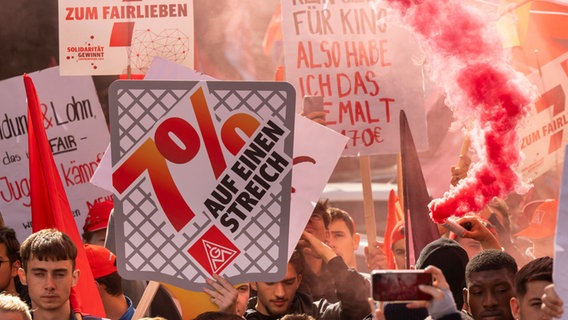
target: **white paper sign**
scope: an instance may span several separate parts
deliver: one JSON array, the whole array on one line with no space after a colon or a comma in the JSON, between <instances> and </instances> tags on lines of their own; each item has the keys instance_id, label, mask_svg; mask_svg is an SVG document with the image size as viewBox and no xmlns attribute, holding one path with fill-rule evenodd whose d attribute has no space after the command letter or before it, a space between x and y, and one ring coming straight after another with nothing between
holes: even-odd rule
<instances>
[{"instance_id":1,"label":"white paper sign","mask_svg":"<svg viewBox=\"0 0 568 320\"><path fill-rule=\"evenodd\" d=\"M193 67L194 58L193 11L193 1L169 0L150 0L128 1L104 0L59 0L59 43L61 75L101 75L124 74L145 74L155 56L163 57L189 67Z\"/></svg>"},{"instance_id":2,"label":"white paper sign","mask_svg":"<svg viewBox=\"0 0 568 320\"><path fill-rule=\"evenodd\" d=\"M36 88L45 119L44 125L59 173L79 229L81 230L90 207L97 201L113 198L109 192L92 185L89 181L98 165L109 142L109 131L91 77L59 77L59 68L55 67L30 74ZM2 160L0 178L0 210L7 226L14 228L20 242L31 234L31 216L29 192L29 170L27 126L27 100L22 76L0 81L0 94L3 98L0 114L0 156Z\"/></svg>"},{"instance_id":3,"label":"white paper sign","mask_svg":"<svg viewBox=\"0 0 568 320\"><path fill-rule=\"evenodd\" d=\"M297 94L296 106L300 109L304 95L318 95L324 97L324 109L327 113L327 126L345 135L350 139L343 154L352 156L360 154L390 154L399 152L399 110L404 109L415 134L417 149L424 151L428 147L425 118L421 68L418 64L424 59L411 33L389 20L387 8L377 6L375 1L282 1L282 28L284 40L286 79L296 88Z\"/></svg>"}]
</instances>

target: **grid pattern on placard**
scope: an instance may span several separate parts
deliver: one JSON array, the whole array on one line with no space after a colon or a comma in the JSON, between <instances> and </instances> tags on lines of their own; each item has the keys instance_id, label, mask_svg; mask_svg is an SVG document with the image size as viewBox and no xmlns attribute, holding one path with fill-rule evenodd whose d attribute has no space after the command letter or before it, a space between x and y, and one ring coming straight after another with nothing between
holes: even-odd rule
<instances>
[{"instance_id":1,"label":"grid pattern on placard","mask_svg":"<svg viewBox=\"0 0 568 320\"><path fill-rule=\"evenodd\" d=\"M186 248L214 222L201 213L198 219L193 219L183 234L173 231L165 217L155 214L158 210L149 181L144 177L122 200L125 218L123 227L125 234L124 250L127 270L132 271L158 272L182 281L201 282L207 276L185 252ZM181 99L186 99L193 85L188 85L188 90L153 89L119 89L118 94L119 149L121 158L143 138L156 122L174 108ZM282 233L278 213L282 211L282 193L267 193L267 202L257 216L252 217L248 225L236 238L247 238L250 242L249 247L241 249L247 252L238 256L239 272L277 272L277 257L287 253L278 251ZM224 120L237 109L255 113L261 118L285 123L287 91L243 89L224 89L221 83L217 83L213 89L209 86L208 104L213 107L216 121Z\"/></svg>"}]
</instances>

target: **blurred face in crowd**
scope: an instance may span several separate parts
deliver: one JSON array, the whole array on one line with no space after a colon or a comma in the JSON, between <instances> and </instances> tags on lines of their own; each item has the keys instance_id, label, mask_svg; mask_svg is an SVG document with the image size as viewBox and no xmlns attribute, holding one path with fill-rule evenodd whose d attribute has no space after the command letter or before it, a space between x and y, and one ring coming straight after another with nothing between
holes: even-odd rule
<instances>
[{"instance_id":1,"label":"blurred face in crowd","mask_svg":"<svg viewBox=\"0 0 568 320\"><path fill-rule=\"evenodd\" d=\"M238 315L242 315L245 313L248 302L248 300L250 296L250 285L247 283L245 283L240 285L236 288L238 293L236 305L236 311Z\"/></svg>"},{"instance_id":2,"label":"blurred face in crowd","mask_svg":"<svg viewBox=\"0 0 568 320\"><path fill-rule=\"evenodd\" d=\"M108 229L101 229L103 230L98 230L91 233L91 236L90 240L86 243L96 245L103 246L105 245L106 231Z\"/></svg>"},{"instance_id":3,"label":"blurred face in crowd","mask_svg":"<svg viewBox=\"0 0 568 320\"><path fill-rule=\"evenodd\" d=\"M392 244L392 251L394 256L394 260L396 267L396 269L406 269L406 253L405 240L404 238L397 241Z\"/></svg>"},{"instance_id":4,"label":"blurred face in crowd","mask_svg":"<svg viewBox=\"0 0 568 320\"><path fill-rule=\"evenodd\" d=\"M499 320L497 319L508 320L513 320L509 302L514 295L513 276L504 268L497 270L491 270L472 272L466 289L464 289L464 299L469 308L469 310L475 320L488 319Z\"/></svg>"},{"instance_id":5,"label":"blurred face in crowd","mask_svg":"<svg viewBox=\"0 0 568 320\"><path fill-rule=\"evenodd\" d=\"M477 254L483 250L480 242L476 240L469 238L456 237L455 241L459 243L462 248L466 251L469 259L470 259Z\"/></svg>"},{"instance_id":6,"label":"blurred face in crowd","mask_svg":"<svg viewBox=\"0 0 568 320\"><path fill-rule=\"evenodd\" d=\"M34 305L36 312L59 312L69 307L68 303L71 290L77 283L79 275L79 270L73 270L73 264L71 260L48 260L42 261L33 257L27 263L26 270L20 269L19 274L23 284L28 286L29 295Z\"/></svg>"},{"instance_id":7,"label":"blurred face in crowd","mask_svg":"<svg viewBox=\"0 0 568 320\"><path fill-rule=\"evenodd\" d=\"M317 237L321 241L327 243L328 239L328 231L326 230L323 216L323 212L316 211L311 215L310 219L307 224L305 231L312 234Z\"/></svg>"},{"instance_id":8,"label":"blurred face in crowd","mask_svg":"<svg viewBox=\"0 0 568 320\"><path fill-rule=\"evenodd\" d=\"M526 284L527 290L526 294L522 297L513 297L510 302L512 313L515 319L520 320L545 319L541 307L542 302L541 298L544 292L544 288L552 283L547 281L539 280L537 281L531 281Z\"/></svg>"},{"instance_id":9,"label":"blurred face in crowd","mask_svg":"<svg viewBox=\"0 0 568 320\"><path fill-rule=\"evenodd\" d=\"M356 233L352 235L344 220L340 219L336 219L331 222L329 226L329 237L330 235L329 244L334 251L337 255L341 256L349 267L356 268L356 260L355 251L358 249L360 240L360 234Z\"/></svg>"},{"instance_id":10,"label":"blurred face in crowd","mask_svg":"<svg viewBox=\"0 0 568 320\"><path fill-rule=\"evenodd\" d=\"M256 310L263 315L276 316L284 315L288 310L293 301L295 295L301 281L301 275L298 274L293 266L289 262L287 272L283 280L276 282L253 282L251 287L257 291L257 299Z\"/></svg>"},{"instance_id":11,"label":"blurred face in crowd","mask_svg":"<svg viewBox=\"0 0 568 320\"><path fill-rule=\"evenodd\" d=\"M20 263L19 261L10 262L7 251L7 248L6 244L2 243L0 245L0 292L6 291L7 293L16 294L16 291L14 282L14 278L17 274Z\"/></svg>"}]
</instances>

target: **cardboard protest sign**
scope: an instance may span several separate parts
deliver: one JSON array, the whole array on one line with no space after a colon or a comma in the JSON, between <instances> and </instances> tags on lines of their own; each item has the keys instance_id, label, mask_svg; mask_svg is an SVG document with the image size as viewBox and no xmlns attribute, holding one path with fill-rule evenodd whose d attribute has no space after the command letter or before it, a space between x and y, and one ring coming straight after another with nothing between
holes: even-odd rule
<instances>
[{"instance_id":1,"label":"cardboard protest sign","mask_svg":"<svg viewBox=\"0 0 568 320\"><path fill-rule=\"evenodd\" d=\"M288 83L197 81L117 81L110 87L113 182L115 197L117 256L126 257L119 265L119 272L126 278L152 279L175 284L188 290L201 290L205 278L214 273L222 274L234 283L253 281L276 281L285 275L287 262L293 138L295 92Z\"/></svg>"},{"instance_id":2,"label":"cardboard protest sign","mask_svg":"<svg viewBox=\"0 0 568 320\"><path fill-rule=\"evenodd\" d=\"M524 178L530 181L556 166L564 160L563 147L568 141L568 107L566 96L568 89L568 52L542 67L541 72L534 72L529 78L541 94L532 108L533 112L518 131L521 138L521 148L526 158L520 170Z\"/></svg>"},{"instance_id":3,"label":"cardboard protest sign","mask_svg":"<svg viewBox=\"0 0 568 320\"><path fill-rule=\"evenodd\" d=\"M111 0L59 0L59 46L61 70L61 75L100 75L123 74L144 74L155 56L160 56L192 68L194 60L193 15L193 2L176 0L149 0L122 2Z\"/></svg>"},{"instance_id":4,"label":"cardboard protest sign","mask_svg":"<svg viewBox=\"0 0 568 320\"><path fill-rule=\"evenodd\" d=\"M89 181L100 160L109 141L109 132L91 77L59 77L59 68L56 67L29 74L35 84L44 117L44 125L58 170L79 230L81 230L90 207L95 203L112 197L110 192L91 185ZM27 127L27 108L26 95L22 77L18 76L0 82L0 95L4 98L0 114L0 152L2 170L0 176L0 208L7 226L14 228L21 242L32 232L29 190L29 177Z\"/></svg>"},{"instance_id":5,"label":"cardboard protest sign","mask_svg":"<svg viewBox=\"0 0 568 320\"><path fill-rule=\"evenodd\" d=\"M427 150L427 140L421 67L417 63L424 59L411 33L390 21L387 9L367 1L331 1L283 1L282 6L282 27L284 43L286 78L297 90L296 106L301 106L303 97L313 95L324 96L324 109L327 113L327 126L350 138L343 155L386 154L398 153L400 146L398 120L400 109L405 110L417 138L416 144L419 150Z\"/></svg>"}]
</instances>

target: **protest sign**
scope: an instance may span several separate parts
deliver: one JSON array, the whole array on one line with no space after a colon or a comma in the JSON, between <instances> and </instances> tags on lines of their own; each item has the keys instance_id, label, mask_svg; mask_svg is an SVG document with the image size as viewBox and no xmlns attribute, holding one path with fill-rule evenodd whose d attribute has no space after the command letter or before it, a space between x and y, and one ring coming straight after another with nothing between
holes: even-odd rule
<instances>
[{"instance_id":1,"label":"protest sign","mask_svg":"<svg viewBox=\"0 0 568 320\"><path fill-rule=\"evenodd\" d=\"M324 109L327 113L327 126L350 138L343 155L386 154L398 153L400 146L398 120L400 109L405 110L417 138L416 145L422 151L427 149L427 140L421 67L424 58L410 32L390 21L388 10L368 1L308 1L283 1L282 6L282 25L286 71L286 78L297 90L296 104L298 109L304 96L324 96Z\"/></svg>"},{"instance_id":2,"label":"protest sign","mask_svg":"<svg viewBox=\"0 0 568 320\"><path fill-rule=\"evenodd\" d=\"M521 140L521 149L526 158L520 169L524 178L531 181L561 163L564 158L563 147L568 141L568 111L566 97L568 90L568 52L542 67L539 72L533 72L529 78L541 94L532 108L532 113L518 130Z\"/></svg>"},{"instance_id":3,"label":"protest sign","mask_svg":"<svg viewBox=\"0 0 568 320\"><path fill-rule=\"evenodd\" d=\"M99 102L92 79L88 77L59 77L59 68L56 67L29 74L35 84L44 117L44 124L54 158L74 216L79 229L81 229L89 209L94 203L113 197L110 193L90 184L89 180L97 166L109 141L109 134L104 115ZM0 116L0 154L2 158L2 168L0 176L0 208L7 226L14 228L21 242L32 232L29 190L29 176L27 130L27 107L25 90L21 76L0 82L0 94L3 98L2 108Z\"/></svg>"},{"instance_id":4,"label":"protest sign","mask_svg":"<svg viewBox=\"0 0 568 320\"><path fill-rule=\"evenodd\" d=\"M292 180L292 191L290 225L301 226L303 228L290 228L288 257L290 257L301 234L311 215L316 203L320 197L331 174L347 142L347 138L302 116L296 115L294 129L294 161ZM155 58L147 74L145 79L158 80L214 80L210 77L162 58Z\"/></svg>"},{"instance_id":5,"label":"protest sign","mask_svg":"<svg viewBox=\"0 0 568 320\"><path fill-rule=\"evenodd\" d=\"M564 162L562 177L562 183L560 191L560 195L558 208L555 238L555 247L553 267L553 278L555 285L555 289L563 300L564 302L568 301L568 274L564 268L564 267L568 261L568 235L564 232L568 227L568 163ZM563 309L565 315L568 314L568 304L564 303ZM568 148L565 145L563 149L565 156L568 154Z\"/></svg>"},{"instance_id":6,"label":"protest sign","mask_svg":"<svg viewBox=\"0 0 568 320\"><path fill-rule=\"evenodd\" d=\"M123 74L145 74L154 57L159 56L193 68L194 55L193 18L193 2L176 0L150 0L119 2L111 0L59 0L59 52L62 75L100 75Z\"/></svg>"},{"instance_id":7,"label":"protest sign","mask_svg":"<svg viewBox=\"0 0 568 320\"><path fill-rule=\"evenodd\" d=\"M190 290L201 290L205 279L213 273L222 274L234 283L253 281L276 281L285 275L287 261L294 115L294 90L288 83L197 81L115 81L109 90L111 109L113 183L115 196L117 256L126 257L119 265L119 272L126 278L152 279L175 284Z\"/></svg>"}]
</instances>

